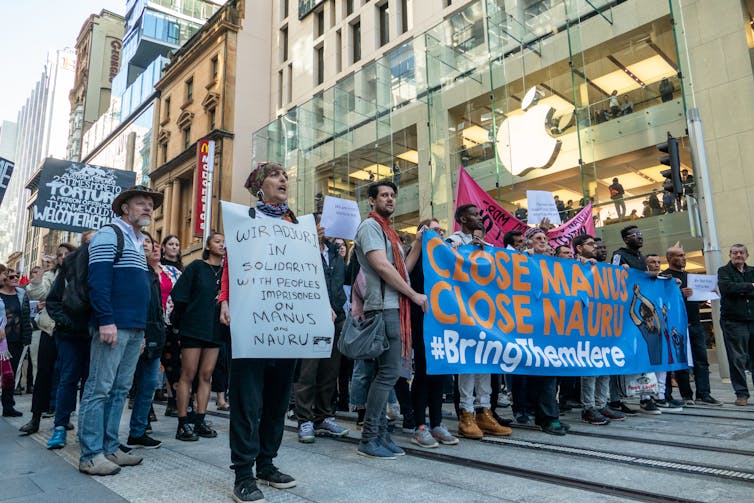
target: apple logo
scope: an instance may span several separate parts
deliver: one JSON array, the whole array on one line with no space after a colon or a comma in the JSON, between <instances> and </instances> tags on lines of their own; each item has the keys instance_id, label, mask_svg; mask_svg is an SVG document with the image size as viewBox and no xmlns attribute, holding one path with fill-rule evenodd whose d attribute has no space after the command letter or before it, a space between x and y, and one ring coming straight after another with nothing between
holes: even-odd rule
<instances>
[{"instance_id":1,"label":"apple logo","mask_svg":"<svg viewBox=\"0 0 754 503\"><path fill-rule=\"evenodd\" d=\"M525 95L522 101L522 109L524 114L507 117L500 126L497 136L497 153L504 166L514 175L524 176L530 170L539 168L545 169L551 166L559 153L562 143L548 134L550 122L555 111L551 106L543 104L536 104L542 95L533 86Z\"/></svg>"}]
</instances>

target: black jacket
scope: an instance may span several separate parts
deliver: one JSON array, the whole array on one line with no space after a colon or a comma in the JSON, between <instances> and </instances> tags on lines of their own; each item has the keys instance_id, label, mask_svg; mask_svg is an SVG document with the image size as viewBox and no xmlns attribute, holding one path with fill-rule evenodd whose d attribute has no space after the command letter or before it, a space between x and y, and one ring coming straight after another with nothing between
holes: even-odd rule
<instances>
[{"instance_id":1,"label":"black jacket","mask_svg":"<svg viewBox=\"0 0 754 503\"><path fill-rule=\"evenodd\" d=\"M149 267L150 289L150 297L147 315L147 322L145 332L145 348L143 356L150 359L159 357L162 353L166 339L166 333L160 286L160 278L151 266Z\"/></svg>"},{"instance_id":2,"label":"black jacket","mask_svg":"<svg viewBox=\"0 0 754 503\"><path fill-rule=\"evenodd\" d=\"M743 274L730 262L718 270L718 284L721 295L721 318L725 320L734 321L754 321L754 267L745 265Z\"/></svg>"},{"instance_id":3,"label":"black jacket","mask_svg":"<svg viewBox=\"0 0 754 503\"><path fill-rule=\"evenodd\" d=\"M346 269L345 262L332 242L325 243L328 251L329 266L325 261L323 256L322 263L325 274L325 279L331 306L336 315L336 323L344 320L345 316L344 305L346 301L346 297L344 287L346 276Z\"/></svg>"},{"instance_id":4,"label":"black jacket","mask_svg":"<svg viewBox=\"0 0 754 503\"><path fill-rule=\"evenodd\" d=\"M639 252L636 252L626 247L621 247L613 253L613 258L616 254L621 256L620 265L628 264L630 268L640 270L646 272L647 268L646 261L646 257Z\"/></svg>"},{"instance_id":5,"label":"black jacket","mask_svg":"<svg viewBox=\"0 0 754 503\"><path fill-rule=\"evenodd\" d=\"M46 299L45 306L49 315L55 322L54 336L74 338L85 338L90 336L89 327L89 317L85 315L77 317L63 307L63 294L65 290L68 278L71 272L66 270L65 261L56 278Z\"/></svg>"},{"instance_id":6,"label":"black jacket","mask_svg":"<svg viewBox=\"0 0 754 503\"><path fill-rule=\"evenodd\" d=\"M16 295L19 299L20 311L20 333L12 335L9 333L8 326L6 329L7 341L10 343L16 343L20 342L24 345L29 345L31 342L31 337L33 329L30 314L30 305L28 296L23 288L17 287L16 290ZM7 308L0 299L0 308L5 309Z\"/></svg>"}]
</instances>

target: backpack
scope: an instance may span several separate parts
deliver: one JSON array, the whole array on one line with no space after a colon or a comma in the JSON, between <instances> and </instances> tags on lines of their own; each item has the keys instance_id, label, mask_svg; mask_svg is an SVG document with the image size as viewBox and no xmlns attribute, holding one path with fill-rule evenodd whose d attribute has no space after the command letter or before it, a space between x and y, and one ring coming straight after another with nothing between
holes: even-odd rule
<instances>
[{"instance_id":1,"label":"backpack","mask_svg":"<svg viewBox=\"0 0 754 503\"><path fill-rule=\"evenodd\" d=\"M88 276L89 264L89 244L85 244L65 257L63 271L65 275L66 286L62 298L62 307L68 316L74 319L89 318L92 311L89 296ZM124 246L124 233L117 225L109 224L103 227L110 227L114 230L117 242L115 258L113 264L117 264L122 258Z\"/></svg>"}]
</instances>

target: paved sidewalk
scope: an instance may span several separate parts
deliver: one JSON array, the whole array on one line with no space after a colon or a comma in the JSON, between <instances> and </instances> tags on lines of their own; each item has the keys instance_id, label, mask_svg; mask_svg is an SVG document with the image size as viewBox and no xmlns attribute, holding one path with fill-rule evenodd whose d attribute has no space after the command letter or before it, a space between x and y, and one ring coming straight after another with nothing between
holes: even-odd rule
<instances>
[{"instance_id":1,"label":"paved sidewalk","mask_svg":"<svg viewBox=\"0 0 754 503\"><path fill-rule=\"evenodd\" d=\"M62 458L47 449L32 437L19 436L18 428L4 420L0 420L0 502L30 502L53 501L57 503L89 501L100 503L121 502L127 501L91 477L81 474Z\"/></svg>"}]
</instances>

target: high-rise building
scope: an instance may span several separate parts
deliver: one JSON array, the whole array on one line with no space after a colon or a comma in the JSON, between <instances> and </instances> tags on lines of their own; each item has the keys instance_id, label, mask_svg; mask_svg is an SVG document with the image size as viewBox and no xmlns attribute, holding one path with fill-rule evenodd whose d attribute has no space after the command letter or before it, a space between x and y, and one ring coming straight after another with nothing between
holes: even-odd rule
<instances>
[{"instance_id":1,"label":"high-rise building","mask_svg":"<svg viewBox=\"0 0 754 503\"><path fill-rule=\"evenodd\" d=\"M122 16L103 9L99 14L92 14L84 23L77 38L75 47L77 56L76 73L74 85L70 95L71 116L67 160L79 161L81 153L81 142L82 136L100 116L104 114L110 106L112 82L119 69L125 20Z\"/></svg>"},{"instance_id":2,"label":"high-rise building","mask_svg":"<svg viewBox=\"0 0 754 503\"><path fill-rule=\"evenodd\" d=\"M14 227L16 224L16 213L10 211L10 207L15 205L14 197L10 193L10 187L7 187L5 196L0 204L0 263L5 263L8 257L13 251L12 243ZM15 156L17 137L17 123L3 120L0 126L0 157L15 162ZM12 175L10 180L15 180Z\"/></svg>"},{"instance_id":3,"label":"high-rise building","mask_svg":"<svg viewBox=\"0 0 754 503\"><path fill-rule=\"evenodd\" d=\"M7 209L10 213L6 221L14 225L9 243L13 252L24 250L26 263L37 261L35 246L30 244L38 242L40 230L27 225L28 219L28 194L25 187L27 181L37 169L46 157L65 158L69 127L70 105L68 98L73 84L76 58L73 49L68 48L49 52L40 78L18 114L15 156L15 170L3 206L8 205Z\"/></svg>"}]
</instances>

